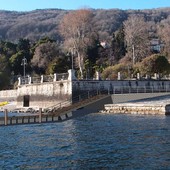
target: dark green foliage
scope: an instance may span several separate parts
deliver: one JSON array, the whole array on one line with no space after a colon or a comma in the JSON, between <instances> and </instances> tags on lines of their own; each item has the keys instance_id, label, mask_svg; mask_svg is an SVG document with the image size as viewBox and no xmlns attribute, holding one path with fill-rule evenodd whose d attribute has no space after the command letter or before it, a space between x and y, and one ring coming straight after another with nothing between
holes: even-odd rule
<instances>
[{"instance_id":1,"label":"dark green foliage","mask_svg":"<svg viewBox=\"0 0 170 170\"><path fill-rule=\"evenodd\" d=\"M124 57L126 53L125 42L125 38L123 26L121 27L120 28L116 34L117 35L113 34L111 45L111 47L112 49L115 62L117 62L122 58Z\"/></svg>"},{"instance_id":2,"label":"dark green foliage","mask_svg":"<svg viewBox=\"0 0 170 170\"><path fill-rule=\"evenodd\" d=\"M10 80L10 76L9 65L7 57L4 55L0 55L0 89L3 89L8 88L9 80Z\"/></svg>"},{"instance_id":3,"label":"dark green foliage","mask_svg":"<svg viewBox=\"0 0 170 170\"><path fill-rule=\"evenodd\" d=\"M37 74L44 74L49 71L45 70L49 67L47 66L54 61L55 61L55 57L56 59L60 54L59 47L57 43L48 41L47 42L41 43L38 42L35 49L32 60L31 61L32 68L34 69Z\"/></svg>"},{"instance_id":4,"label":"dark green foliage","mask_svg":"<svg viewBox=\"0 0 170 170\"><path fill-rule=\"evenodd\" d=\"M48 66L46 70L46 74L49 75L47 74L62 73L67 73L68 69L69 69L68 65L70 64L68 64L69 60L68 62L67 57L60 57L56 58L48 64Z\"/></svg>"},{"instance_id":5,"label":"dark green foliage","mask_svg":"<svg viewBox=\"0 0 170 170\"><path fill-rule=\"evenodd\" d=\"M11 69L14 73L15 75L22 74L23 71L21 70L23 69L21 64L22 62L23 57L24 59L24 53L21 51L11 56L9 60L10 65Z\"/></svg>"},{"instance_id":6,"label":"dark green foliage","mask_svg":"<svg viewBox=\"0 0 170 170\"><path fill-rule=\"evenodd\" d=\"M16 49L17 45L11 42L7 41L0 41L0 54L5 56L7 59L8 60L11 56L12 55L16 53Z\"/></svg>"},{"instance_id":7,"label":"dark green foliage","mask_svg":"<svg viewBox=\"0 0 170 170\"><path fill-rule=\"evenodd\" d=\"M105 79L114 80L118 78L118 72L122 73L121 74L121 78L124 79L128 78L129 76L129 69L128 65L124 64L116 64L118 65L108 67L105 69L104 70L102 73L102 78Z\"/></svg>"},{"instance_id":8,"label":"dark green foliage","mask_svg":"<svg viewBox=\"0 0 170 170\"><path fill-rule=\"evenodd\" d=\"M4 89L8 89L9 87L10 78L8 74L9 73L4 72L0 72L0 90Z\"/></svg>"},{"instance_id":9,"label":"dark green foliage","mask_svg":"<svg viewBox=\"0 0 170 170\"><path fill-rule=\"evenodd\" d=\"M0 21L1 25L0 30L1 39L0 44L0 88L8 88L9 82L8 78L13 75L23 74L23 67L21 64L24 57L27 59L26 74L49 74L67 72L67 70L71 68L71 61L65 53L69 51L69 49L64 49L61 42L63 41L59 34L58 27L61 20L65 14L69 12L65 10L51 9L47 10L37 10L30 12L18 12L0 11ZM128 65L133 64L127 62L126 57L133 57L131 54L128 56L126 50L125 37L124 32L125 28L122 27L122 23L127 20L128 17L133 14L144 17L145 21L149 21L152 27L162 27L165 29L160 29L160 33L158 34L157 30L154 30L156 35L163 40L165 44L164 49L166 49L164 52L168 58L169 52L169 37L168 35L170 8L164 9L142 10L125 10L125 11L116 9L108 10L92 10L93 14L91 21L93 23L94 33L89 35L92 42L86 49L84 47L84 64L83 73L85 78L92 77L95 73L97 71L103 72L103 78L113 79L117 78L117 72L121 71L122 77L127 78L133 70L142 74L152 74L155 72L163 74L169 73L169 64L165 56L159 55L149 57L145 59L137 60L142 62L138 63L130 70ZM106 41L108 45L106 48L101 46L100 41ZM139 47L147 54L143 56L145 57L150 54L143 47ZM135 50L136 57L140 57L136 48ZM145 43L148 48L150 46ZM73 68L77 68L75 64ZM123 65L122 61L125 61ZM122 63L118 65L114 64Z\"/></svg>"},{"instance_id":10,"label":"dark green foliage","mask_svg":"<svg viewBox=\"0 0 170 170\"><path fill-rule=\"evenodd\" d=\"M27 39L22 39L20 38L17 45L17 51L24 51L25 53L29 53L30 47L30 41Z\"/></svg>"},{"instance_id":11,"label":"dark green foliage","mask_svg":"<svg viewBox=\"0 0 170 170\"><path fill-rule=\"evenodd\" d=\"M153 75L154 73L167 74L170 72L170 65L166 57L158 54L154 54L156 55L152 55L146 58L139 64L138 65L139 70L143 75L148 74Z\"/></svg>"}]
</instances>

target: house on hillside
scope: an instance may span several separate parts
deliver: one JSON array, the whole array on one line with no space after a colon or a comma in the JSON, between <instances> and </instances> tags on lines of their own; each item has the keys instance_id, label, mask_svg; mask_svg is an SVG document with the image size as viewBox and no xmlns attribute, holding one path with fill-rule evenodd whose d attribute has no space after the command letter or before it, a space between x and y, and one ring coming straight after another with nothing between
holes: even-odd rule
<instances>
[{"instance_id":1,"label":"house on hillside","mask_svg":"<svg viewBox=\"0 0 170 170\"><path fill-rule=\"evenodd\" d=\"M150 48L152 52L156 53L160 53L164 46L163 42L161 42L159 38L152 38L150 41Z\"/></svg>"}]
</instances>

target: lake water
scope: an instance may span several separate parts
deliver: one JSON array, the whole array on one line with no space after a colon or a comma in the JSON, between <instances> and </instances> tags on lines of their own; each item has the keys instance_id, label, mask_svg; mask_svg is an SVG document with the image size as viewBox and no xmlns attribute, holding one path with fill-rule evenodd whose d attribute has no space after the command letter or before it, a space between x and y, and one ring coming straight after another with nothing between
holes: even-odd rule
<instances>
[{"instance_id":1,"label":"lake water","mask_svg":"<svg viewBox=\"0 0 170 170\"><path fill-rule=\"evenodd\" d=\"M24 125L0 127L0 169L4 170L23 169L52 169L63 170L61 169L71 170L116 169L170 169L170 116L153 116L113 114L101 114L97 113L95 114L90 114L83 117L79 117L68 121L57 123L52 123L32 125Z\"/></svg>"}]
</instances>

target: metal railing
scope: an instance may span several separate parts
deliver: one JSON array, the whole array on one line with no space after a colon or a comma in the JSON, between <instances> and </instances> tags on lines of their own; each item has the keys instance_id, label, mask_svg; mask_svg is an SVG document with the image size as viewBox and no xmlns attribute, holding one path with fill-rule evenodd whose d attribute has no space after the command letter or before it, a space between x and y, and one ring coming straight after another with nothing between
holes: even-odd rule
<instances>
[{"instance_id":1,"label":"metal railing","mask_svg":"<svg viewBox=\"0 0 170 170\"><path fill-rule=\"evenodd\" d=\"M67 73L64 73L60 74L56 74L56 81L64 80L68 80L68 78L69 74Z\"/></svg>"},{"instance_id":2,"label":"metal railing","mask_svg":"<svg viewBox=\"0 0 170 170\"><path fill-rule=\"evenodd\" d=\"M166 85L168 86L155 86L157 87L151 86L138 86L134 87L128 86L114 86L113 88L109 88L108 90L109 94L117 94L132 93L148 93L163 92L170 92L170 86Z\"/></svg>"},{"instance_id":3,"label":"metal railing","mask_svg":"<svg viewBox=\"0 0 170 170\"><path fill-rule=\"evenodd\" d=\"M54 80L54 75L43 75L43 82L53 82Z\"/></svg>"},{"instance_id":4,"label":"metal railing","mask_svg":"<svg viewBox=\"0 0 170 170\"><path fill-rule=\"evenodd\" d=\"M21 77L21 84L29 84L29 77Z\"/></svg>"},{"instance_id":5,"label":"metal railing","mask_svg":"<svg viewBox=\"0 0 170 170\"><path fill-rule=\"evenodd\" d=\"M37 77L39 76L35 77L32 77L31 82L32 83L34 84L41 83L41 77Z\"/></svg>"},{"instance_id":6,"label":"metal railing","mask_svg":"<svg viewBox=\"0 0 170 170\"><path fill-rule=\"evenodd\" d=\"M96 96L105 95L121 94L140 93L157 93L166 92L170 92L170 87L166 86L164 87L159 87L155 88L150 86L137 87L125 86L119 87L121 86L114 86L114 88L108 88L107 90L105 89L93 90L80 93L77 95L72 97L72 99L63 101L64 102L57 103L57 104L44 109L45 112L47 113L47 112L63 108L64 107L71 106L69 105L73 104L84 101L85 100L92 98Z\"/></svg>"},{"instance_id":7,"label":"metal railing","mask_svg":"<svg viewBox=\"0 0 170 170\"><path fill-rule=\"evenodd\" d=\"M106 90L101 90L103 91L96 90L98 91L91 91L85 92L74 97L71 98L73 99L63 101L59 103L58 103L55 105L53 105L44 109L44 112L47 113L52 112L58 109L62 109L63 107L67 107L73 104L84 101L88 99L92 98L96 96L107 94L108 94L108 91Z\"/></svg>"}]
</instances>

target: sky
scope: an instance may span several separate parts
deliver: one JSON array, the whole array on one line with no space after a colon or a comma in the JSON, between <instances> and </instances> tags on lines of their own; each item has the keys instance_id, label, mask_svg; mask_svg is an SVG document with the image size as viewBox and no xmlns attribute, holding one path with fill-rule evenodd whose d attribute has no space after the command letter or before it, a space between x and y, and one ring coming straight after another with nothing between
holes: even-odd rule
<instances>
[{"instance_id":1,"label":"sky","mask_svg":"<svg viewBox=\"0 0 170 170\"><path fill-rule=\"evenodd\" d=\"M0 10L20 11L30 11L38 9L47 9L52 8L57 9L55 8L64 9L78 9L86 7L90 8L99 9L111 9L116 8L125 10L128 9L149 9L166 7L170 7L170 0L0 0Z\"/></svg>"}]
</instances>

